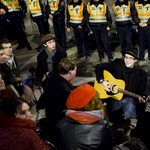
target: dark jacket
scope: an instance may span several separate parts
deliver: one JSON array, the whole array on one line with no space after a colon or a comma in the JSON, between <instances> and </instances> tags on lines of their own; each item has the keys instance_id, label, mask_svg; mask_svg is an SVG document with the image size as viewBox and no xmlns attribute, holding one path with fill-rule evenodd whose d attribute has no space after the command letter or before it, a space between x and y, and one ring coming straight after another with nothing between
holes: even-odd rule
<instances>
[{"instance_id":1,"label":"dark jacket","mask_svg":"<svg viewBox=\"0 0 150 150\"><path fill-rule=\"evenodd\" d=\"M127 82L124 76L123 78L124 73L124 69L123 71L122 67L124 63L124 60L122 59L115 59L112 63L108 63L98 64L96 67L96 76L98 83L102 78L103 80L103 70L107 70L108 71L117 79L121 79L125 81L126 83L126 85L128 85L128 89L127 90L134 93L142 96L145 95L145 91L147 79L147 74L144 70L139 67L137 69L134 73L132 78L128 84L128 82L128 80Z\"/></svg>"},{"instance_id":2,"label":"dark jacket","mask_svg":"<svg viewBox=\"0 0 150 150\"><path fill-rule=\"evenodd\" d=\"M5 84L14 84L15 83L15 79L16 77L20 77L20 71L18 67L18 63L16 57L14 57L15 65L16 63L16 68L14 68L14 65L12 71L9 66L5 63L4 64L0 64L0 71L4 74L3 78L5 82Z\"/></svg>"},{"instance_id":3,"label":"dark jacket","mask_svg":"<svg viewBox=\"0 0 150 150\"><path fill-rule=\"evenodd\" d=\"M131 26L132 25L131 20L128 21L117 21L115 22L116 26L122 27L122 26ZM118 0L115 2L115 6L120 6L121 7L122 5L125 5L128 6L128 0L125 0L123 2L119 2L119 0ZM132 14L132 11L133 9L132 10L130 5L130 12L131 12L131 14ZM132 16L132 15L131 16Z\"/></svg>"},{"instance_id":4,"label":"dark jacket","mask_svg":"<svg viewBox=\"0 0 150 150\"><path fill-rule=\"evenodd\" d=\"M95 122L91 124L81 124L78 122L74 120L69 117L65 117L57 123L56 128L56 137L57 145L58 150L111 150L112 147L116 145L114 145L114 140L112 135L111 130L107 121L103 120Z\"/></svg>"},{"instance_id":5,"label":"dark jacket","mask_svg":"<svg viewBox=\"0 0 150 150\"><path fill-rule=\"evenodd\" d=\"M134 22L135 22L138 26L140 22L141 22L139 18L136 10L134 6L132 9L132 17ZM143 0L139 0L139 3L137 4L142 4L144 7L146 4L150 4L150 1L149 0L146 2ZM150 25L150 19L148 19L147 24L149 27Z\"/></svg>"},{"instance_id":6,"label":"dark jacket","mask_svg":"<svg viewBox=\"0 0 150 150\"><path fill-rule=\"evenodd\" d=\"M36 78L36 83L34 84L38 85L40 84L45 73L48 72L47 60L47 56L48 58L46 51L45 53L45 49L44 49L38 54L37 59L37 67L36 69L38 76L37 80ZM61 59L67 57L67 53L64 51L60 49L57 49L55 56L52 58L53 64L53 71L57 71L57 68L59 63Z\"/></svg>"},{"instance_id":7,"label":"dark jacket","mask_svg":"<svg viewBox=\"0 0 150 150\"><path fill-rule=\"evenodd\" d=\"M91 25L98 26L99 24L103 26L106 26L111 27L112 21L112 19L107 5L106 8L106 16L107 22L105 23L88 23ZM100 4L103 4L103 0L98 0L100 1L96 3L92 0L91 0L90 5L94 4L96 7ZM88 15L89 16L90 16L89 12Z\"/></svg>"},{"instance_id":8,"label":"dark jacket","mask_svg":"<svg viewBox=\"0 0 150 150\"><path fill-rule=\"evenodd\" d=\"M63 18L64 20L65 16L65 1L63 0L59 0L58 9L59 10L55 11L52 15L51 12L49 5L48 5L47 9L47 13L50 14L53 16L53 21L55 19L59 19L57 18L62 19Z\"/></svg>"},{"instance_id":9,"label":"dark jacket","mask_svg":"<svg viewBox=\"0 0 150 150\"><path fill-rule=\"evenodd\" d=\"M144 143L148 150L150 150L150 142L149 138L150 132L150 127L149 129L150 125L150 112L146 112L144 113L140 115L139 115L137 119L138 119L137 124L135 128L136 129L131 130L131 134L130 135L131 137L140 138Z\"/></svg>"},{"instance_id":10,"label":"dark jacket","mask_svg":"<svg viewBox=\"0 0 150 150\"><path fill-rule=\"evenodd\" d=\"M0 2L0 9L4 9L6 12L7 13L8 13L8 9L4 4ZM6 18L6 15L0 15L0 23L4 21L5 20L6 20L5 16Z\"/></svg>"},{"instance_id":11,"label":"dark jacket","mask_svg":"<svg viewBox=\"0 0 150 150\"><path fill-rule=\"evenodd\" d=\"M83 10L83 15L84 17L81 23L81 24L70 23L70 15L67 8L67 12L67 28L73 27L71 28L77 28L80 24L82 27L86 27L86 25L88 22L88 17L87 8L85 4L84 3ZM82 2L81 0L80 0L76 3L75 4L72 0L69 4L69 5L73 5L73 7L76 7L78 4L80 6Z\"/></svg>"}]
</instances>

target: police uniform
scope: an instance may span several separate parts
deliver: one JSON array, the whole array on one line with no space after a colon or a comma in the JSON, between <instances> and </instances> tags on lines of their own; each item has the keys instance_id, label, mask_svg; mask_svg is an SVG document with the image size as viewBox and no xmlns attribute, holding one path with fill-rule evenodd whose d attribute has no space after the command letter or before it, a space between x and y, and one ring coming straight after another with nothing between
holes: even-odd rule
<instances>
[{"instance_id":1,"label":"police uniform","mask_svg":"<svg viewBox=\"0 0 150 150\"><path fill-rule=\"evenodd\" d=\"M106 53L108 57L109 61L111 61L113 57L112 56L110 45L108 37L108 34L107 27L111 27L112 20L111 17L110 13L107 6L106 7L106 3L101 0L97 1L99 2L93 2L95 1L91 0L92 1L87 4L87 8L89 15L89 23L92 29L95 39L98 51L98 53L101 61L104 57L104 55L101 43L101 37L102 39Z\"/></svg>"},{"instance_id":2,"label":"police uniform","mask_svg":"<svg viewBox=\"0 0 150 150\"><path fill-rule=\"evenodd\" d=\"M27 8L26 4L24 0L1 0L1 1L4 5L8 7L8 10L7 17L11 25L12 31L14 32L13 36L16 35L17 41L19 46L15 49L17 50L21 50L20 49L25 47L25 46L30 50L32 49L29 42L28 41L23 29L22 25L23 23L23 17L25 17L25 13L27 12Z\"/></svg>"},{"instance_id":3,"label":"police uniform","mask_svg":"<svg viewBox=\"0 0 150 150\"><path fill-rule=\"evenodd\" d=\"M86 58L89 58L89 50L87 38L86 28L87 18L88 20L86 5L84 5L84 3L80 0L76 3L73 2L73 0L69 3L68 7L67 20L67 28L68 28L72 27L73 29L74 34L76 41L77 48L78 50L78 54L77 58L85 57L84 56L85 54ZM83 50L83 44L84 46L85 53ZM78 28L79 24L82 28Z\"/></svg>"},{"instance_id":4,"label":"police uniform","mask_svg":"<svg viewBox=\"0 0 150 150\"><path fill-rule=\"evenodd\" d=\"M55 35L59 44L61 48L61 49L66 50L66 34L65 30L66 32L65 27L65 1L63 0L48 0L49 6L49 15L50 13L53 17L53 24Z\"/></svg>"},{"instance_id":5,"label":"police uniform","mask_svg":"<svg viewBox=\"0 0 150 150\"><path fill-rule=\"evenodd\" d=\"M133 15L133 19L138 25L142 22L147 24L147 26L145 27L140 27L139 25L138 29L139 39L140 45L140 49L139 56L140 60L144 61L145 60L144 56L145 58L145 39L147 40L148 48L148 57L150 61L150 2L148 1L145 2L144 0L140 0L135 3L135 9L134 9L135 11Z\"/></svg>"},{"instance_id":6,"label":"police uniform","mask_svg":"<svg viewBox=\"0 0 150 150\"><path fill-rule=\"evenodd\" d=\"M46 5L47 5L44 0L28 0L27 4L29 8L29 10L31 14L31 16L33 20L34 21L36 22L39 29L39 31L41 35L45 35L50 33L49 29L48 16L46 12Z\"/></svg>"},{"instance_id":7,"label":"police uniform","mask_svg":"<svg viewBox=\"0 0 150 150\"><path fill-rule=\"evenodd\" d=\"M116 17L116 21L115 23L117 28L117 32L118 30L120 40L121 48L122 51L125 51L127 47L129 47L131 44L132 28L131 19L130 2L131 1L125 0L123 2L119 2L119 0L117 0L113 5L113 9Z\"/></svg>"}]
</instances>

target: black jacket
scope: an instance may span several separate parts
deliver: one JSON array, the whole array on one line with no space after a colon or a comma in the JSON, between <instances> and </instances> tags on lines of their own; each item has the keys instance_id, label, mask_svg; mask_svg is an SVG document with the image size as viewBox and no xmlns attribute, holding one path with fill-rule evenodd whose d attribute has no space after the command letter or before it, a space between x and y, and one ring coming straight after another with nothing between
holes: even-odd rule
<instances>
[{"instance_id":1,"label":"black jacket","mask_svg":"<svg viewBox=\"0 0 150 150\"><path fill-rule=\"evenodd\" d=\"M74 120L69 117L65 117L56 124L56 139L57 143L56 145L58 150L111 150L115 143L112 135L111 130L107 121L103 120L95 122L91 124L81 124L78 122Z\"/></svg>"},{"instance_id":2,"label":"black jacket","mask_svg":"<svg viewBox=\"0 0 150 150\"><path fill-rule=\"evenodd\" d=\"M14 84L16 82L15 79L16 77L20 77L20 71L18 67L18 63L16 58L14 56L15 65L16 63L16 68L14 68L11 70L9 66L5 63L4 64L0 64L0 71L4 74L3 78L5 82L5 84Z\"/></svg>"},{"instance_id":3,"label":"black jacket","mask_svg":"<svg viewBox=\"0 0 150 150\"><path fill-rule=\"evenodd\" d=\"M112 19L107 5L106 8L107 6L106 11L106 16L107 22L105 23L100 23L100 26L101 25L111 27L112 21ZM95 1L91 0L90 5L94 4L96 7L100 4L103 4L103 1L102 0L98 0L100 1L98 3L94 3L94 2ZM99 23L88 23L91 25L95 25L95 26L99 25ZM88 18L90 16L89 12L88 14Z\"/></svg>"},{"instance_id":4,"label":"black jacket","mask_svg":"<svg viewBox=\"0 0 150 150\"><path fill-rule=\"evenodd\" d=\"M87 8L85 4L84 3L83 10L83 15L84 17L81 23L81 24L70 23L70 15L67 8L67 28L74 27L72 28L77 28L80 24L82 27L86 27L86 25L88 22L88 17ZM82 2L81 0L80 0L76 3L75 4L72 0L69 4L69 5L73 5L73 7L76 7L78 4L80 6Z\"/></svg>"},{"instance_id":5,"label":"black jacket","mask_svg":"<svg viewBox=\"0 0 150 150\"><path fill-rule=\"evenodd\" d=\"M55 11L52 15L51 12L49 5L48 5L47 9L47 13L50 14L53 16L53 19L64 18L65 18L65 1L63 0L59 0L58 9L59 10Z\"/></svg>"},{"instance_id":6,"label":"black jacket","mask_svg":"<svg viewBox=\"0 0 150 150\"><path fill-rule=\"evenodd\" d=\"M117 21L115 22L116 26L131 26L132 25L131 20L127 21ZM120 6L121 7L123 5L127 5L128 7L128 0L124 0L123 2L119 2L119 0L118 0L115 2L115 6ZM132 17L132 12L133 8L132 10L130 5L130 9L131 15Z\"/></svg>"},{"instance_id":7,"label":"black jacket","mask_svg":"<svg viewBox=\"0 0 150 150\"><path fill-rule=\"evenodd\" d=\"M108 71L117 79L121 79L125 81L128 85L128 91L132 92L139 95L143 96L145 95L145 91L147 80L147 74L144 70L139 67L138 68L135 72L132 78L129 83L128 83L124 77L122 77L124 73L124 69L123 71L122 66L124 62L124 60L122 59L115 59L112 63L108 63L98 64L96 67L96 77L98 82L100 82L101 79L103 79L103 70L107 70Z\"/></svg>"},{"instance_id":8,"label":"black jacket","mask_svg":"<svg viewBox=\"0 0 150 150\"><path fill-rule=\"evenodd\" d=\"M134 6L132 9L132 17L134 22L135 22L138 26L140 22L141 22L139 18L136 10ZM150 4L150 1L149 0L146 2L143 0L139 0L139 3L137 4L142 4L144 7L146 4ZM149 27L150 25L150 19L148 19L147 24Z\"/></svg>"},{"instance_id":9,"label":"black jacket","mask_svg":"<svg viewBox=\"0 0 150 150\"><path fill-rule=\"evenodd\" d=\"M48 72L47 59L48 56L47 55L45 51L45 49L44 49L38 54L37 59L37 67L36 69L38 76L39 77L35 79L37 79L35 84L38 85L40 84L45 73ZM67 53L64 51L60 49L57 49L55 56L52 58L53 64L53 71L57 71L57 68L59 63L61 59L67 57Z\"/></svg>"},{"instance_id":10,"label":"black jacket","mask_svg":"<svg viewBox=\"0 0 150 150\"><path fill-rule=\"evenodd\" d=\"M0 9L4 9L6 12L7 13L8 13L8 9L7 6L6 6L2 3L0 1ZM7 15L0 15L0 23L4 21L5 20L5 16Z\"/></svg>"}]
</instances>

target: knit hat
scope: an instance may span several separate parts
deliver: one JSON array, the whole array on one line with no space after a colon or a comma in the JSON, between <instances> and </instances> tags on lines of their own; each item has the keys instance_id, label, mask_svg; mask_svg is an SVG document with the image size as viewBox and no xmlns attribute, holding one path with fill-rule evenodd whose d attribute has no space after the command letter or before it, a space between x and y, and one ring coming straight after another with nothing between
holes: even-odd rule
<instances>
[{"instance_id":1,"label":"knit hat","mask_svg":"<svg viewBox=\"0 0 150 150\"><path fill-rule=\"evenodd\" d=\"M79 109L85 106L89 103L96 93L95 88L88 84L83 84L85 85L82 85L76 88L75 90L71 91L71 92L67 100L66 104L67 108L72 109Z\"/></svg>"},{"instance_id":2,"label":"knit hat","mask_svg":"<svg viewBox=\"0 0 150 150\"><path fill-rule=\"evenodd\" d=\"M138 49L136 47L132 46L129 47L125 50L127 51L121 51L122 54L128 54L136 58L136 59L140 59L138 57Z\"/></svg>"}]
</instances>

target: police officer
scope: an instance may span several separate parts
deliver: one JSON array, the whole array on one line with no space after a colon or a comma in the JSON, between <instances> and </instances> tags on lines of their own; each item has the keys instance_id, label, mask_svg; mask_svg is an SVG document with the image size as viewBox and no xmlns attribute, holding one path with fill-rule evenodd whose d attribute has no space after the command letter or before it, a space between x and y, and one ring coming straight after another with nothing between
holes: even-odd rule
<instances>
[{"instance_id":1,"label":"police officer","mask_svg":"<svg viewBox=\"0 0 150 150\"><path fill-rule=\"evenodd\" d=\"M117 28L117 32L118 30L120 40L121 48L122 51L125 51L127 47L129 47L131 44L132 29L131 16L130 5L130 1L128 0L117 0L113 5L113 9L116 17L116 21L115 23Z\"/></svg>"},{"instance_id":2,"label":"police officer","mask_svg":"<svg viewBox=\"0 0 150 150\"><path fill-rule=\"evenodd\" d=\"M66 40L65 25L65 1L63 0L48 0L49 4L49 17L53 20L53 24L55 35L59 44L60 45L61 49L66 51Z\"/></svg>"},{"instance_id":3,"label":"police officer","mask_svg":"<svg viewBox=\"0 0 150 150\"><path fill-rule=\"evenodd\" d=\"M31 47L29 42L28 41L22 26L23 22L23 18L24 18L27 11L27 7L25 1L23 0L1 0L1 1L4 5L8 7L8 10L7 17L11 25L12 31L15 33L12 35L16 35L17 40L18 44L18 48L17 46L16 50L21 50L19 49L25 48L25 46L29 49L27 50L32 50L32 47Z\"/></svg>"},{"instance_id":4,"label":"police officer","mask_svg":"<svg viewBox=\"0 0 150 150\"><path fill-rule=\"evenodd\" d=\"M135 3L135 8L133 12L133 20L134 20L136 24L138 24L139 28L138 26L138 33L139 37L140 47L139 57L141 61L145 61L145 39L147 40L148 48L148 57L150 61L150 1L148 0L140 0Z\"/></svg>"},{"instance_id":5,"label":"police officer","mask_svg":"<svg viewBox=\"0 0 150 150\"><path fill-rule=\"evenodd\" d=\"M113 58L112 55L109 41L108 36L108 30L110 30L111 25L112 21L110 13L108 9L108 5L107 7L106 4L103 0L92 0L88 3L87 8L89 15L89 23L93 32L95 39L98 50L99 58L100 56L100 61L103 61L104 57L104 55L101 43L101 37L102 39L106 53L108 57L108 60L111 62Z\"/></svg>"},{"instance_id":6,"label":"police officer","mask_svg":"<svg viewBox=\"0 0 150 150\"><path fill-rule=\"evenodd\" d=\"M49 29L48 16L47 12L46 11L46 7L47 5L45 1L43 0L28 0L28 3L27 4L29 8L30 14L31 12L31 18L34 19L32 20L36 22L39 29L40 35L42 36L50 33Z\"/></svg>"},{"instance_id":7,"label":"police officer","mask_svg":"<svg viewBox=\"0 0 150 150\"><path fill-rule=\"evenodd\" d=\"M87 39L86 28L87 18L88 20L86 5L85 6L81 0L73 0L69 3L68 7L67 20L67 31L70 32L70 27L74 28L73 29L74 35L76 40L76 44L78 49L78 54L77 58L81 58L84 57L85 54L87 60L88 59L89 59L90 54L89 53L89 49ZM85 53L83 50L83 44L84 46Z\"/></svg>"}]
</instances>

